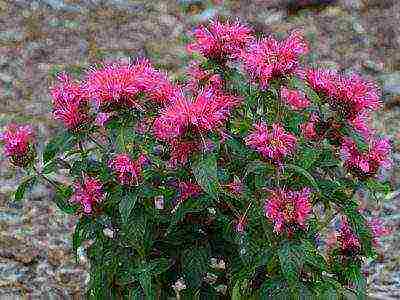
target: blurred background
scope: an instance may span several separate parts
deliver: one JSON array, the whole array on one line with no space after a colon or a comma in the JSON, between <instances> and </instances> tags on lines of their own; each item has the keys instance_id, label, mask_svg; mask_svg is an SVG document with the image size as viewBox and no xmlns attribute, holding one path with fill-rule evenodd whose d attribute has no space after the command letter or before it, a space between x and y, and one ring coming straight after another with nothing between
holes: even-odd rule
<instances>
[{"instance_id":1,"label":"blurred background","mask_svg":"<svg viewBox=\"0 0 400 300\"><path fill-rule=\"evenodd\" d=\"M366 264L365 272L369 275L369 294L376 299L400 299L400 140L400 0L136 0L0 0L0 130L11 121L33 123L40 139L47 138L59 128L51 117L49 88L58 72L64 70L78 76L87 66L104 59L126 59L146 56L158 67L168 70L170 77L177 77L183 73L182 65L188 60L184 46L190 32L196 25L218 16L238 18L266 34L272 33L283 37L293 28L301 29L311 45L311 53L306 60L310 64L345 71L355 71L379 82L383 93L384 108L374 116L374 125L381 134L389 135L394 143L394 169L383 175L393 183L394 192L378 203L374 200L364 199L374 214L381 216L393 231L392 235L383 239L381 253L378 261ZM11 166L2 155L0 161L0 299L69 299L80 299L88 279L84 250L80 254L79 264L75 263L71 249L71 237L76 219L60 212L52 202L52 191L46 186L37 187L30 193L28 202L12 203L12 194L23 174Z\"/></svg>"}]
</instances>

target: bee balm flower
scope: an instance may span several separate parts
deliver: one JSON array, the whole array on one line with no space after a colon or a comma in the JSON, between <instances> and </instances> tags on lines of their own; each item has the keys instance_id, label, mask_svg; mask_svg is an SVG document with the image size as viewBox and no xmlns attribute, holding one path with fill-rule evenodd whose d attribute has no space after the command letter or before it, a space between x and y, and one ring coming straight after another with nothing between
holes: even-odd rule
<instances>
[{"instance_id":1,"label":"bee balm flower","mask_svg":"<svg viewBox=\"0 0 400 300\"><path fill-rule=\"evenodd\" d=\"M25 166L32 161L33 157L33 153L31 148L31 144L34 138L33 133L32 127L29 125L25 125L19 126L15 124L11 124L6 127L4 132L0 133L0 140L4 145L4 152L6 156L11 158L11 162L17 166L21 167Z\"/></svg>"},{"instance_id":2,"label":"bee balm flower","mask_svg":"<svg viewBox=\"0 0 400 300\"><path fill-rule=\"evenodd\" d=\"M301 110L306 108L310 106L310 102L306 97L304 94L299 91L295 90L290 90L285 87L281 87L281 97L284 103L286 104L294 110Z\"/></svg>"},{"instance_id":3,"label":"bee balm flower","mask_svg":"<svg viewBox=\"0 0 400 300\"><path fill-rule=\"evenodd\" d=\"M255 129L246 139L246 144L250 147L256 150L261 153L261 155L274 161L280 163L283 158L293 153L297 144L297 140L295 136L285 131L283 127L279 124L272 124L272 128L270 130L267 124L263 123L255 125Z\"/></svg>"},{"instance_id":4,"label":"bee balm flower","mask_svg":"<svg viewBox=\"0 0 400 300\"><path fill-rule=\"evenodd\" d=\"M305 223L311 212L312 207L310 200L310 194L311 192L309 188L305 188L300 191L296 191L281 189L272 190L268 199L266 200L264 208L266 216L274 225L274 230L276 233L280 233L285 230L290 234L293 232L293 226L297 226L303 229L305 228Z\"/></svg>"},{"instance_id":5,"label":"bee balm flower","mask_svg":"<svg viewBox=\"0 0 400 300\"><path fill-rule=\"evenodd\" d=\"M94 204L101 202L104 196L104 192L102 190L102 185L100 180L90 177L86 177L83 182L83 184L77 181L74 185L75 192L70 201L74 203L78 203L82 206L84 213L88 214L92 213Z\"/></svg>"},{"instance_id":6,"label":"bee balm flower","mask_svg":"<svg viewBox=\"0 0 400 300\"><path fill-rule=\"evenodd\" d=\"M118 154L114 159L109 162L109 166L116 174L119 181L122 185L137 185L141 177L142 167L146 164L147 160L142 154L137 161L133 161L128 154Z\"/></svg>"}]
</instances>

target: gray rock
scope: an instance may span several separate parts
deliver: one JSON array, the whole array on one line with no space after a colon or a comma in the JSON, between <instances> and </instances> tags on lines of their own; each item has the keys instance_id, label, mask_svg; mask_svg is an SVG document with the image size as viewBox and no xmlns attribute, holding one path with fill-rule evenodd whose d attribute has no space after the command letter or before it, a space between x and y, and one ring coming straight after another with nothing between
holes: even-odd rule
<instances>
[{"instance_id":1,"label":"gray rock","mask_svg":"<svg viewBox=\"0 0 400 300\"><path fill-rule=\"evenodd\" d=\"M49 6L53 9L58 10L72 12L81 12L82 10L82 8L81 7L77 5L67 4L62 0L42 0L38 2L40 2L44 3L44 4Z\"/></svg>"},{"instance_id":2,"label":"gray rock","mask_svg":"<svg viewBox=\"0 0 400 300\"><path fill-rule=\"evenodd\" d=\"M110 5L108 6L113 6L113 7L121 10L125 10L129 12L130 13L136 13L140 12L144 10L145 6L144 4L132 3L131 1L127 0L106 0L105 2L105 6Z\"/></svg>"},{"instance_id":3,"label":"gray rock","mask_svg":"<svg viewBox=\"0 0 400 300\"><path fill-rule=\"evenodd\" d=\"M385 74L380 76L379 79L380 80L382 84L382 88L384 93L389 94L400 95L400 72L393 72L395 73Z\"/></svg>"},{"instance_id":4,"label":"gray rock","mask_svg":"<svg viewBox=\"0 0 400 300\"><path fill-rule=\"evenodd\" d=\"M13 42L22 41L24 37L24 33L22 31L14 29L10 30L0 31L0 41L9 42Z\"/></svg>"},{"instance_id":5,"label":"gray rock","mask_svg":"<svg viewBox=\"0 0 400 300\"><path fill-rule=\"evenodd\" d=\"M189 5L204 4L208 1L205 0L178 0L178 4L183 5Z\"/></svg>"},{"instance_id":6,"label":"gray rock","mask_svg":"<svg viewBox=\"0 0 400 300\"><path fill-rule=\"evenodd\" d=\"M20 282L25 278L27 277L29 272L29 268L26 267L22 264L11 260L0 258L0 286L5 286L14 284Z\"/></svg>"}]
</instances>

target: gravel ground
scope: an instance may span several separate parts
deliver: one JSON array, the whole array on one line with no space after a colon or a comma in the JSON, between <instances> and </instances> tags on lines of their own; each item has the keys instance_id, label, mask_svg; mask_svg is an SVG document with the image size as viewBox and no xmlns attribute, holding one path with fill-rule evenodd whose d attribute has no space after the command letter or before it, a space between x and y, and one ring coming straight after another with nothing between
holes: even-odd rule
<instances>
[{"instance_id":1,"label":"gravel ground","mask_svg":"<svg viewBox=\"0 0 400 300\"><path fill-rule=\"evenodd\" d=\"M86 67L98 60L144 56L149 57L155 65L167 69L171 76L178 76L182 72L180 68L185 57L184 44L184 34L197 24L218 15L237 17L265 33L276 32L283 34L293 28L300 28L311 42L313 52L308 59L309 63L342 70L355 70L380 82L384 92L385 109L375 116L374 122L379 132L389 135L395 142L394 169L387 175L398 192L378 206L369 203L370 208L387 220L387 224L393 228L393 235L382 240L382 254L379 261L368 266L370 294L377 299L400 299L400 233L400 175L400 132L398 131L400 120L400 1L396 0L252 0L211 1L195 0L64 0L0 0L0 128L10 121L32 122L37 127L39 138L47 137L58 128L51 120L48 89L57 71L65 70L78 74ZM78 265L72 258L70 237L75 223L75 218L64 215L58 211L52 203L52 191L45 186L36 188L24 204L15 204L10 201L10 195L16 187L16 178L21 177L21 173L7 163L4 157L0 158L0 298L29 296L34 299L80 298L88 278L84 256Z\"/></svg>"}]
</instances>

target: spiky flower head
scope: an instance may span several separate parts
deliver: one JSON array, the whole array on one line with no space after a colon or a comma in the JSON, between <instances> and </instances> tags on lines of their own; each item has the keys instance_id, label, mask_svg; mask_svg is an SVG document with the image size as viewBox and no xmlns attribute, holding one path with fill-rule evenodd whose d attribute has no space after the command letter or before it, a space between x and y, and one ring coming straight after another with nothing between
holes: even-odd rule
<instances>
[{"instance_id":1,"label":"spiky flower head","mask_svg":"<svg viewBox=\"0 0 400 300\"><path fill-rule=\"evenodd\" d=\"M292 90L287 88L283 86L280 91L281 97L284 103L288 105L291 109L296 110L301 110L306 108L310 106L310 102L305 95L301 92L297 90Z\"/></svg>"},{"instance_id":2,"label":"spiky flower head","mask_svg":"<svg viewBox=\"0 0 400 300\"><path fill-rule=\"evenodd\" d=\"M246 26L237 22L232 23L228 21L224 23L217 21L212 21L208 27L202 25L194 30L193 34L195 41L187 46L188 52L197 52L207 58L222 62L228 59L237 57L240 52L248 43L253 37L251 33L252 31Z\"/></svg>"},{"instance_id":3,"label":"spiky flower head","mask_svg":"<svg viewBox=\"0 0 400 300\"><path fill-rule=\"evenodd\" d=\"M251 43L240 55L244 68L249 74L251 78L259 83L262 88L267 88L271 79L282 76L293 74L298 70L300 57L308 52L308 46L301 34L294 30L285 40L279 41L271 36Z\"/></svg>"},{"instance_id":4,"label":"spiky flower head","mask_svg":"<svg viewBox=\"0 0 400 300\"><path fill-rule=\"evenodd\" d=\"M123 185L131 186L134 185L138 185L141 178L142 168L145 164L147 160L146 160L145 156L142 155L135 161L126 153L116 155L114 159L109 162L109 166L115 173L119 181Z\"/></svg>"},{"instance_id":5,"label":"spiky flower head","mask_svg":"<svg viewBox=\"0 0 400 300\"><path fill-rule=\"evenodd\" d=\"M253 126L256 128L253 131L246 139L246 144L253 149L257 150L261 155L274 161L280 163L282 159L289 155L293 153L295 149L297 144L297 140L295 136L288 132L279 124L275 123L270 127L265 123L262 122Z\"/></svg>"},{"instance_id":6,"label":"spiky flower head","mask_svg":"<svg viewBox=\"0 0 400 300\"><path fill-rule=\"evenodd\" d=\"M297 228L305 229L307 220L311 213L312 208L310 199L311 191L309 188L304 188L300 191L295 191L288 189L280 189L271 190L270 195L266 201L264 206L264 210L267 218L273 223L275 232L280 233L285 230L289 235Z\"/></svg>"},{"instance_id":7,"label":"spiky flower head","mask_svg":"<svg viewBox=\"0 0 400 300\"><path fill-rule=\"evenodd\" d=\"M103 187L101 181L95 178L88 176L84 178L83 183L79 182L75 182L74 187L74 193L70 201L74 203L79 203L82 207L85 214L91 214L93 210L94 205L101 202L104 197Z\"/></svg>"},{"instance_id":8,"label":"spiky flower head","mask_svg":"<svg viewBox=\"0 0 400 300\"><path fill-rule=\"evenodd\" d=\"M346 254L356 253L360 250L361 246L360 242L358 238L350 227L348 223L347 218L343 217L341 219L341 224L340 222L339 229L337 239L338 239L341 250Z\"/></svg>"},{"instance_id":9,"label":"spiky flower head","mask_svg":"<svg viewBox=\"0 0 400 300\"><path fill-rule=\"evenodd\" d=\"M229 116L232 109L240 103L240 99L209 87L199 93L196 98L192 101L185 99L181 99L165 109L158 118L154 121L154 133L157 138L161 140L170 140L181 136L185 131L189 129L199 133L208 132L214 130L223 125L226 120Z\"/></svg>"},{"instance_id":10,"label":"spiky flower head","mask_svg":"<svg viewBox=\"0 0 400 300\"><path fill-rule=\"evenodd\" d=\"M29 125L17 125L13 123L8 125L4 131L0 133L0 140L4 145L4 152L6 156L10 158L11 161L14 165L22 167L26 166L33 160L34 156L34 152L32 146L33 141L34 143L34 136L32 127Z\"/></svg>"},{"instance_id":11,"label":"spiky flower head","mask_svg":"<svg viewBox=\"0 0 400 300\"><path fill-rule=\"evenodd\" d=\"M344 164L347 169L354 174L362 178L372 177L376 175L381 167L386 169L390 168L391 164L390 156L391 148L391 144L388 138L371 138L368 146L368 150L364 151L360 151L354 141L346 137L343 142L341 149L341 153L344 160Z\"/></svg>"},{"instance_id":12,"label":"spiky flower head","mask_svg":"<svg viewBox=\"0 0 400 300\"><path fill-rule=\"evenodd\" d=\"M55 119L61 121L69 130L75 130L87 122L89 118L88 115L89 108L88 106L87 97L82 85L72 80L71 77L64 73L63 73L58 76L58 82L51 90L53 109L53 115Z\"/></svg>"}]
</instances>

